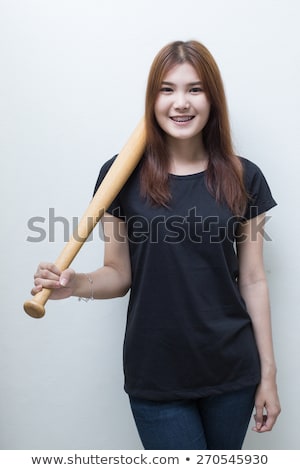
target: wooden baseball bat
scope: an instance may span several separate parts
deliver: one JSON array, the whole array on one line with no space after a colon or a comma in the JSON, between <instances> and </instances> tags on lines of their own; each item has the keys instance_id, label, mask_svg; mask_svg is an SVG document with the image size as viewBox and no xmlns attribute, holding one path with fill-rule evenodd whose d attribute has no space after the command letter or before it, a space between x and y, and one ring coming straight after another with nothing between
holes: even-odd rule
<instances>
[{"instance_id":1,"label":"wooden baseball bat","mask_svg":"<svg viewBox=\"0 0 300 470\"><path fill-rule=\"evenodd\" d=\"M145 149L146 141L146 136L144 118L142 118L138 125L119 154L110 168L81 219L75 233L74 232L54 264L62 271L68 268L93 229L122 188L136 167L142 156ZM24 309L27 314L35 318L40 318L44 316L45 312L45 305L51 293L51 289L44 288L32 298L24 303Z\"/></svg>"}]
</instances>

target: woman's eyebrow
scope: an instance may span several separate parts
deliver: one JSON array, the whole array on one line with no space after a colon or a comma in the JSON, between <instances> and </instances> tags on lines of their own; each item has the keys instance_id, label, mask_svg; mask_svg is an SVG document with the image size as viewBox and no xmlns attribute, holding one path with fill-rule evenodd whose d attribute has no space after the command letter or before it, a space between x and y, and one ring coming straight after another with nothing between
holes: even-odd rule
<instances>
[{"instance_id":1,"label":"woman's eyebrow","mask_svg":"<svg viewBox=\"0 0 300 470\"><path fill-rule=\"evenodd\" d=\"M201 81L197 81L195 82L188 83L185 85L189 86L193 86L200 85L202 86L202 82ZM162 81L162 84L165 85L172 86L176 86L176 84L171 82L166 81Z\"/></svg>"}]
</instances>

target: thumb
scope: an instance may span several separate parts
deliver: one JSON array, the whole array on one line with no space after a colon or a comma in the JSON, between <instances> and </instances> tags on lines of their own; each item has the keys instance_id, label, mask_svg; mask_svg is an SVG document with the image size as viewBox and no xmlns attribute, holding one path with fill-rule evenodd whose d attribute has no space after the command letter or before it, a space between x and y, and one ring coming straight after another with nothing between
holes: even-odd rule
<instances>
[{"instance_id":1,"label":"thumb","mask_svg":"<svg viewBox=\"0 0 300 470\"><path fill-rule=\"evenodd\" d=\"M59 282L62 287L68 287L69 284L72 280L74 278L75 272L74 270L69 268L63 271L60 276Z\"/></svg>"},{"instance_id":2,"label":"thumb","mask_svg":"<svg viewBox=\"0 0 300 470\"><path fill-rule=\"evenodd\" d=\"M260 430L263 424L263 406L256 405L256 414L254 415L256 426L255 426L258 431Z\"/></svg>"}]
</instances>

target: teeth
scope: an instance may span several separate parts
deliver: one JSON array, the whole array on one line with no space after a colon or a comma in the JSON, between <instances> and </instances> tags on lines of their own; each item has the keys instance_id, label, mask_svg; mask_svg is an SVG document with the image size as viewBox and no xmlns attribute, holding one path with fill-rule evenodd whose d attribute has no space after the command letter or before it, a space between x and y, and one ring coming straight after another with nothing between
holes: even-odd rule
<instances>
[{"instance_id":1,"label":"teeth","mask_svg":"<svg viewBox=\"0 0 300 470\"><path fill-rule=\"evenodd\" d=\"M172 117L172 121L173 120L177 122L186 122L191 120L194 118L191 116L183 116L181 117Z\"/></svg>"}]
</instances>

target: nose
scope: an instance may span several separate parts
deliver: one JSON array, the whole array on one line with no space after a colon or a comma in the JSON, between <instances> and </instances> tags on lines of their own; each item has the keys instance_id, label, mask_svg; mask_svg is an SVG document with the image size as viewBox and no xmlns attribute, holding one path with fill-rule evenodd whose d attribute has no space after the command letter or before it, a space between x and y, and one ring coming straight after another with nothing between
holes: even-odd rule
<instances>
[{"instance_id":1,"label":"nose","mask_svg":"<svg viewBox=\"0 0 300 470\"><path fill-rule=\"evenodd\" d=\"M177 92L175 96L174 107L175 109L180 110L184 110L188 109L190 105L187 97L185 93L181 92Z\"/></svg>"}]
</instances>

